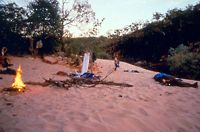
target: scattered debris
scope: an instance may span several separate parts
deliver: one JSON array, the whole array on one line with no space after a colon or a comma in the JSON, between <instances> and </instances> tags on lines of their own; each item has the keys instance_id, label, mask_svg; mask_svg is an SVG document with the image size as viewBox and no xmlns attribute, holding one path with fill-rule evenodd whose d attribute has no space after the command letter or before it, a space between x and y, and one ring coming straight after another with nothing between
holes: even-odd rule
<instances>
[{"instance_id":1,"label":"scattered debris","mask_svg":"<svg viewBox=\"0 0 200 132\"><path fill-rule=\"evenodd\" d=\"M17 114L12 114L13 117L17 116Z\"/></svg>"},{"instance_id":2,"label":"scattered debris","mask_svg":"<svg viewBox=\"0 0 200 132\"><path fill-rule=\"evenodd\" d=\"M44 62L51 64L55 64L59 61L55 58L50 56L45 56L43 59Z\"/></svg>"},{"instance_id":3,"label":"scattered debris","mask_svg":"<svg viewBox=\"0 0 200 132\"><path fill-rule=\"evenodd\" d=\"M124 72L130 72L139 73L139 71L135 70L124 70Z\"/></svg>"},{"instance_id":4,"label":"scattered debris","mask_svg":"<svg viewBox=\"0 0 200 132\"><path fill-rule=\"evenodd\" d=\"M0 127L0 132L5 132L3 129L3 128Z\"/></svg>"},{"instance_id":5,"label":"scattered debris","mask_svg":"<svg viewBox=\"0 0 200 132\"><path fill-rule=\"evenodd\" d=\"M118 97L124 97L122 95L118 95Z\"/></svg>"},{"instance_id":6,"label":"scattered debris","mask_svg":"<svg viewBox=\"0 0 200 132\"><path fill-rule=\"evenodd\" d=\"M169 92L165 92L166 95L172 95L174 93Z\"/></svg>"},{"instance_id":7,"label":"scattered debris","mask_svg":"<svg viewBox=\"0 0 200 132\"><path fill-rule=\"evenodd\" d=\"M12 103L8 102L5 104L9 106L14 105Z\"/></svg>"},{"instance_id":8,"label":"scattered debris","mask_svg":"<svg viewBox=\"0 0 200 132\"><path fill-rule=\"evenodd\" d=\"M95 86L100 84L105 85L121 86L122 87L130 87L134 86L129 84L123 83L117 83L109 81L110 82L104 81L98 81L90 79L82 78L73 78L60 81L62 80L54 80L50 78L49 80L45 79L45 81L41 83L42 82L26 82L26 84L33 85L47 86L51 85L49 86L54 86L64 88L68 90L69 88L74 87L82 87L80 86L87 87L95 87Z\"/></svg>"},{"instance_id":9,"label":"scattered debris","mask_svg":"<svg viewBox=\"0 0 200 132\"><path fill-rule=\"evenodd\" d=\"M46 82L37 82L27 81L29 82L25 82L25 84L32 85L38 85L44 87L51 85L49 84L45 81Z\"/></svg>"},{"instance_id":10,"label":"scattered debris","mask_svg":"<svg viewBox=\"0 0 200 132\"><path fill-rule=\"evenodd\" d=\"M56 75L63 76L68 76L68 74L67 73L62 71L58 71L56 74Z\"/></svg>"},{"instance_id":11,"label":"scattered debris","mask_svg":"<svg viewBox=\"0 0 200 132\"><path fill-rule=\"evenodd\" d=\"M18 89L10 87L6 88L4 88L0 91L3 92L18 92L20 91ZM26 90L24 89L21 91L20 92L24 92Z\"/></svg>"},{"instance_id":12,"label":"scattered debris","mask_svg":"<svg viewBox=\"0 0 200 132\"><path fill-rule=\"evenodd\" d=\"M5 132L3 129L3 128L0 127L0 132Z\"/></svg>"}]
</instances>

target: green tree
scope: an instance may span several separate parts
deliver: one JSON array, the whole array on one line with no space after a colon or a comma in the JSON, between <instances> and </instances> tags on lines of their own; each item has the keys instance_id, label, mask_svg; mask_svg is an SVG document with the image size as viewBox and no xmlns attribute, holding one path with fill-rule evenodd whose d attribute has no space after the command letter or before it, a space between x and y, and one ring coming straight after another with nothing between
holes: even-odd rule
<instances>
[{"instance_id":1,"label":"green tree","mask_svg":"<svg viewBox=\"0 0 200 132\"><path fill-rule=\"evenodd\" d=\"M169 55L167 60L170 67L170 71L175 74L184 78L187 78L200 79L200 57L199 53L193 52L191 52L189 47L184 45L179 45L178 47L174 49L175 48L170 48L169 53Z\"/></svg>"},{"instance_id":2,"label":"green tree","mask_svg":"<svg viewBox=\"0 0 200 132\"><path fill-rule=\"evenodd\" d=\"M27 17L26 12L22 7L18 7L15 3L10 3L10 4L3 5L5 4L0 4L0 42L0 49L2 46L6 46L8 48L10 53L12 52L13 53L19 51L17 50L22 51L22 49L27 48L24 44L23 36L25 36L25 28L26 30L25 24L25 20Z\"/></svg>"},{"instance_id":3,"label":"green tree","mask_svg":"<svg viewBox=\"0 0 200 132\"><path fill-rule=\"evenodd\" d=\"M162 18L164 18L164 15L161 13L157 12L153 14L153 19L157 21L158 21Z\"/></svg>"},{"instance_id":4,"label":"green tree","mask_svg":"<svg viewBox=\"0 0 200 132\"><path fill-rule=\"evenodd\" d=\"M48 35L59 36L59 35L61 28L60 21L59 8L58 1L56 0L36 0L28 4L29 14L28 22L27 24L29 28L28 29L29 34L35 36L40 36L45 34Z\"/></svg>"},{"instance_id":5,"label":"green tree","mask_svg":"<svg viewBox=\"0 0 200 132\"><path fill-rule=\"evenodd\" d=\"M71 37L71 34L69 30L70 27L74 27L79 30L83 30L80 28L87 25L92 25L92 29L91 27L87 32L83 33L83 35L92 36L96 35L98 33L98 29L101 25L104 19L100 20L96 19L95 14L95 13L92 8L88 1L89 0L75 0L72 2L69 0L62 0L61 5L61 30L60 37L62 44L62 50L64 50L65 44L63 40L65 39L63 38L67 38Z\"/></svg>"}]
</instances>

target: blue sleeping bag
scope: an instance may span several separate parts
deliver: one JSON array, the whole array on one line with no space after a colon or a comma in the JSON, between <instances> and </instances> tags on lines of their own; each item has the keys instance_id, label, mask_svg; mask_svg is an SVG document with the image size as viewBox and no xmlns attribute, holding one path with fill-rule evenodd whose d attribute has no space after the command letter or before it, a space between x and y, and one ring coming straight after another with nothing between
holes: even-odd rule
<instances>
[{"instance_id":1,"label":"blue sleeping bag","mask_svg":"<svg viewBox=\"0 0 200 132\"><path fill-rule=\"evenodd\" d=\"M92 79L96 76L92 73L90 73L86 72L84 73L79 77Z\"/></svg>"},{"instance_id":2,"label":"blue sleeping bag","mask_svg":"<svg viewBox=\"0 0 200 132\"><path fill-rule=\"evenodd\" d=\"M164 78L167 78L174 77L168 74L163 73L159 73L155 75L154 78L156 80L160 80Z\"/></svg>"}]
</instances>

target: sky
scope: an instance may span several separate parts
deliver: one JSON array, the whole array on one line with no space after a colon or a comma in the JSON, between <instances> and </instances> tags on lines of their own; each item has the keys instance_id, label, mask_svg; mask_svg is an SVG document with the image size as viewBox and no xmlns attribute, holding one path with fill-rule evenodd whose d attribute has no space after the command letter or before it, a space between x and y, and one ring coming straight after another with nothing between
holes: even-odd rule
<instances>
[{"instance_id":1,"label":"sky","mask_svg":"<svg viewBox=\"0 0 200 132\"><path fill-rule=\"evenodd\" d=\"M106 34L106 32L111 31L115 29L119 29L131 24L131 23L136 22L142 21L151 20L153 15L155 12L166 13L169 9L180 8L185 8L188 4L192 4L193 5L199 1L197 0L89 0L90 4L91 4L93 9L96 13L97 18L105 18L105 20L102 25L101 32L101 34Z\"/></svg>"},{"instance_id":2,"label":"sky","mask_svg":"<svg viewBox=\"0 0 200 132\"><path fill-rule=\"evenodd\" d=\"M159 12L165 14L168 10L176 8L179 8L184 9L188 4L193 5L200 1L200 0L88 0L96 14L96 17L99 19L105 18L105 19L100 29L99 35L105 35L108 33L106 32L111 32L115 30L116 29L120 29L124 27L129 25L134 22L144 22L147 20L151 21L152 17L155 12ZM20 5L24 5L24 2L26 2L29 0L13 0ZM79 33L74 30L73 29L74 36L78 36Z\"/></svg>"}]
</instances>

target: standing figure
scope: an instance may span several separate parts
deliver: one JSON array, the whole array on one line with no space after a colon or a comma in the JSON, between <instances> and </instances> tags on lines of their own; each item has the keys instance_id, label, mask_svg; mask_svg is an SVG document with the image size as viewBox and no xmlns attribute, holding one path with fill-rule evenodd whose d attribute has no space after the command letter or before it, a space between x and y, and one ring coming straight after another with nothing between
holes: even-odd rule
<instances>
[{"instance_id":1,"label":"standing figure","mask_svg":"<svg viewBox=\"0 0 200 132\"><path fill-rule=\"evenodd\" d=\"M119 61L118 56L115 56L114 59L115 71L116 71L118 67L119 69Z\"/></svg>"},{"instance_id":2,"label":"standing figure","mask_svg":"<svg viewBox=\"0 0 200 132\"><path fill-rule=\"evenodd\" d=\"M91 73L93 73L94 69L94 64L96 60L96 53L94 52L92 52L91 59Z\"/></svg>"},{"instance_id":3,"label":"standing figure","mask_svg":"<svg viewBox=\"0 0 200 132\"><path fill-rule=\"evenodd\" d=\"M37 55L41 55L40 56L42 59L44 55L43 51L42 47L43 49L43 45L42 40L40 40L36 42L36 47Z\"/></svg>"},{"instance_id":4,"label":"standing figure","mask_svg":"<svg viewBox=\"0 0 200 132\"><path fill-rule=\"evenodd\" d=\"M34 56L35 58L34 49L34 44L33 46L34 42L34 41L32 37L29 37L29 50L33 58Z\"/></svg>"},{"instance_id":5,"label":"standing figure","mask_svg":"<svg viewBox=\"0 0 200 132\"><path fill-rule=\"evenodd\" d=\"M7 49L6 47L3 47L1 51L1 55L4 56L6 55Z\"/></svg>"}]
</instances>

